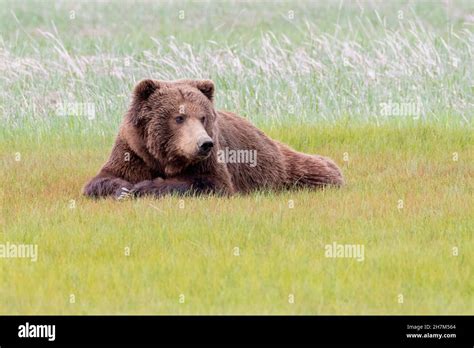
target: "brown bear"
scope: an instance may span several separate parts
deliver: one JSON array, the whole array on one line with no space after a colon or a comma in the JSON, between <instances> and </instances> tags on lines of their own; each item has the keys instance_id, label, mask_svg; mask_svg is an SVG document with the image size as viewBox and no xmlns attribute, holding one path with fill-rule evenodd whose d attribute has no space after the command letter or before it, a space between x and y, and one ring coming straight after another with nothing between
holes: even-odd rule
<instances>
[{"instance_id":1,"label":"brown bear","mask_svg":"<svg viewBox=\"0 0 474 348\"><path fill-rule=\"evenodd\" d=\"M227 111L217 111L214 107L214 83L209 80L191 80L161 81L148 79L140 82L134 89L131 104L125 116L110 157L100 171L84 188L84 194L91 197L115 197L152 195L157 196L168 194L222 194L245 193L259 189L279 190L297 188L316 188L328 185L341 186L344 181L340 170L332 160L321 156L300 153L283 144L271 139L245 119Z\"/></svg>"}]
</instances>

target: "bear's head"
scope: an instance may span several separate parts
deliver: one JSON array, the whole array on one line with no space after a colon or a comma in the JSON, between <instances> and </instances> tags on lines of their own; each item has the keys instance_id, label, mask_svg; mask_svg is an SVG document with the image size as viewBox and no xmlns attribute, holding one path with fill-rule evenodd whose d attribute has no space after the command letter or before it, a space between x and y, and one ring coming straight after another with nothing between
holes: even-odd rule
<instances>
[{"instance_id":1,"label":"bear's head","mask_svg":"<svg viewBox=\"0 0 474 348\"><path fill-rule=\"evenodd\" d=\"M175 175L190 165L207 159L214 152L217 140L215 125L217 114L213 106L214 84L211 80L190 80L162 81L147 79L138 83L133 92L132 101L127 117L129 122L138 132L148 153L159 163L165 175L170 176Z\"/></svg>"}]
</instances>

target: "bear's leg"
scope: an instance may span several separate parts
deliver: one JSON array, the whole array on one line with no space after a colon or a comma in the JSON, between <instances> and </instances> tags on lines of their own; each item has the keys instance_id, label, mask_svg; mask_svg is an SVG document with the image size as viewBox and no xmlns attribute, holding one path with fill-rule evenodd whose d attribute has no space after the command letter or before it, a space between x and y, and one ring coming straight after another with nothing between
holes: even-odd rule
<instances>
[{"instance_id":1,"label":"bear's leg","mask_svg":"<svg viewBox=\"0 0 474 348\"><path fill-rule=\"evenodd\" d=\"M227 190L210 177L202 176L196 176L198 177L182 178L177 178L163 179L159 178L154 180L145 180L133 186L132 194L139 197L149 195L160 197L169 194L187 195L204 194L225 194Z\"/></svg>"},{"instance_id":2,"label":"bear's leg","mask_svg":"<svg viewBox=\"0 0 474 348\"><path fill-rule=\"evenodd\" d=\"M344 185L344 180L340 169L331 159L317 155L311 155L295 152L287 155L287 162L288 166L287 172L288 176L287 187L291 188L298 187L312 187L335 186L340 186Z\"/></svg>"},{"instance_id":3,"label":"bear's leg","mask_svg":"<svg viewBox=\"0 0 474 348\"><path fill-rule=\"evenodd\" d=\"M117 197L133 188L133 185L129 182L120 178L116 177L106 176L97 176L90 181L84 188L84 194L89 197L96 198L111 196L115 196Z\"/></svg>"}]
</instances>

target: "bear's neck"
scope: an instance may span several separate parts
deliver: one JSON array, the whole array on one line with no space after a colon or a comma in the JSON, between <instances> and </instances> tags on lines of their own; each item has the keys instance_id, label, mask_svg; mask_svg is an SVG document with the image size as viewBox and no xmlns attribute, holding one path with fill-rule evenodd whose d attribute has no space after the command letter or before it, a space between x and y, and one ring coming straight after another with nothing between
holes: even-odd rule
<instances>
[{"instance_id":1,"label":"bear's neck","mask_svg":"<svg viewBox=\"0 0 474 348\"><path fill-rule=\"evenodd\" d=\"M124 122L120 129L120 137L122 137L132 151L139 157L140 157L147 166L154 171L159 172L163 172L160 163L149 153L143 140L143 135L139 133L135 127L127 122Z\"/></svg>"}]
</instances>

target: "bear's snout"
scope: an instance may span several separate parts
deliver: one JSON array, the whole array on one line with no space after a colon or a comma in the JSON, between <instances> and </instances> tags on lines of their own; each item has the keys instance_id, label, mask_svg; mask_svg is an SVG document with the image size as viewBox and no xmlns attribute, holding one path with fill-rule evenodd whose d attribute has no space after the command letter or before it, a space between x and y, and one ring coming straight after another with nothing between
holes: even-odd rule
<instances>
[{"instance_id":1,"label":"bear's snout","mask_svg":"<svg viewBox=\"0 0 474 348\"><path fill-rule=\"evenodd\" d=\"M214 143L212 139L210 137L206 136L207 137L201 137L198 141L197 145L198 149L198 154L202 156L207 155L211 150L214 145Z\"/></svg>"}]
</instances>

